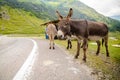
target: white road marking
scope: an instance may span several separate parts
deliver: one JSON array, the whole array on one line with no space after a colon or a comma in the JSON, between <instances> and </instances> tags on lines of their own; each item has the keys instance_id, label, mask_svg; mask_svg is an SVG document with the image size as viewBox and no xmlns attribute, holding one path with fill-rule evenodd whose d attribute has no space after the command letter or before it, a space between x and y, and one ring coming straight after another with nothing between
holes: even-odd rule
<instances>
[{"instance_id":1,"label":"white road marking","mask_svg":"<svg viewBox=\"0 0 120 80\"><path fill-rule=\"evenodd\" d=\"M37 44L34 40L30 39L33 43L34 45L32 50L30 54L26 60L23 65L14 77L13 80L27 80L27 78L30 74L32 70L33 65L37 55L39 52L38 53L38 48Z\"/></svg>"}]
</instances>

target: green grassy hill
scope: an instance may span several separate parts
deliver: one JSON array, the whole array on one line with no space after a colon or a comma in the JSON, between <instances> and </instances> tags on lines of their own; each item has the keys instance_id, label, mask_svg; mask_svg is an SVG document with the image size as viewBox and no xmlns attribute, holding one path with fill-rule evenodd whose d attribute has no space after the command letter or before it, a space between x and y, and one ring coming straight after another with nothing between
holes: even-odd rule
<instances>
[{"instance_id":1,"label":"green grassy hill","mask_svg":"<svg viewBox=\"0 0 120 80\"><path fill-rule=\"evenodd\" d=\"M43 31L44 27L40 27L40 24L43 23L43 20L38 19L36 16L32 15L32 14L31 12L27 12L23 10L19 9L15 9L14 7L14 9L8 6L2 6L2 10L7 10L8 16L9 14L10 18L9 20L4 19L0 19L0 33L3 34L39 34L45 32Z\"/></svg>"},{"instance_id":2,"label":"green grassy hill","mask_svg":"<svg viewBox=\"0 0 120 80\"><path fill-rule=\"evenodd\" d=\"M55 10L59 10L59 11L62 15L66 16L68 13L69 8L73 8L73 14L72 18L83 19L85 19L95 21L102 22L107 24L111 32L112 31L117 31L115 30L120 31L120 21L115 20L108 17L104 16L101 14L100 14L93 9L89 7L81 2L77 0L70 0L69 2L64 0L56 0L58 1L54 0L44 0L46 1L46 5L48 5L48 4L52 6L54 9Z\"/></svg>"},{"instance_id":3,"label":"green grassy hill","mask_svg":"<svg viewBox=\"0 0 120 80\"><path fill-rule=\"evenodd\" d=\"M120 22L116 20L106 17L98 13L93 9L89 7L77 0L68 0L70 1L62 0L28 0L0 0L0 12L6 11L10 18L11 19L7 20L0 19L0 34L36 34L43 33L44 31L44 27L40 27L39 25L44 22L46 22L50 20L54 20L57 19L55 11L58 10L59 10L62 15L65 16L69 13L68 12L69 8L73 8L73 14L72 18L83 19L85 19L95 21L103 22L107 24L111 32L112 31L120 31Z\"/></svg>"},{"instance_id":4,"label":"green grassy hill","mask_svg":"<svg viewBox=\"0 0 120 80\"><path fill-rule=\"evenodd\" d=\"M120 21L120 15L115 15L117 16L111 16L112 18Z\"/></svg>"}]
</instances>

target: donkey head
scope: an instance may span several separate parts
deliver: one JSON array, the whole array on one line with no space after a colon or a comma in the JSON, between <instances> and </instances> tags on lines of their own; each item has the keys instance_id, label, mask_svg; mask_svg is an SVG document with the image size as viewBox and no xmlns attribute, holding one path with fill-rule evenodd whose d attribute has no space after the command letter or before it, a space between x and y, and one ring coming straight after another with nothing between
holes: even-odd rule
<instances>
[{"instance_id":1,"label":"donkey head","mask_svg":"<svg viewBox=\"0 0 120 80\"><path fill-rule=\"evenodd\" d=\"M58 26L58 37L62 37L68 35L70 35L70 16L71 18L73 11L71 7L69 11L69 12L67 16L68 17L62 17L58 11L56 11L57 15L59 19Z\"/></svg>"}]
</instances>

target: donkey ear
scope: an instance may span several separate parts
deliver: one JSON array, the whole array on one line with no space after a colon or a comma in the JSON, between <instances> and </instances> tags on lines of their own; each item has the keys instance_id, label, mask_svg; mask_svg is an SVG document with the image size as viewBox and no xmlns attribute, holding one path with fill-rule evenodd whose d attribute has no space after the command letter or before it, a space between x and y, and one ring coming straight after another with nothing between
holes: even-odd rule
<instances>
[{"instance_id":1,"label":"donkey ear","mask_svg":"<svg viewBox=\"0 0 120 80\"><path fill-rule=\"evenodd\" d=\"M58 11L56 11L57 17L58 15L59 20L63 19L63 18Z\"/></svg>"},{"instance_id":2,"label":"donkey ear","mask_svg":"<svg viewBox=\"0 0 120 80\"><path fill-rule=\"evenodd\" d=\"M71 7L67 16L68 20L72 15L73 13L73 9Z\"/></svg>"}]
</instances>

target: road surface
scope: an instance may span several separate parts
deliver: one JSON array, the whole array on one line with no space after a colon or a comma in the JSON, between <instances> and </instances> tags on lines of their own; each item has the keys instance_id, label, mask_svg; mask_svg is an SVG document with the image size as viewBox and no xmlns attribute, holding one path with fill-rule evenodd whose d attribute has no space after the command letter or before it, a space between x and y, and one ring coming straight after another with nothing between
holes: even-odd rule
<instances>
[{"instance_id":1,"label":"road surface","mask_svg":"<svg viewBox=\"0 0 120 80\"><path fill-rule=\"evenodd\" d=\"M62 48L57 45L55 45L55 50L50 50L49 47L49 41L35 38L21 38L7 37L3 36L1 37L0 38L0 80L94 80L96 79L92 76L91 75L91 69L89 69L86 65L82 64L81 64L71 56Z\"/></svg>"}]
</instances>

